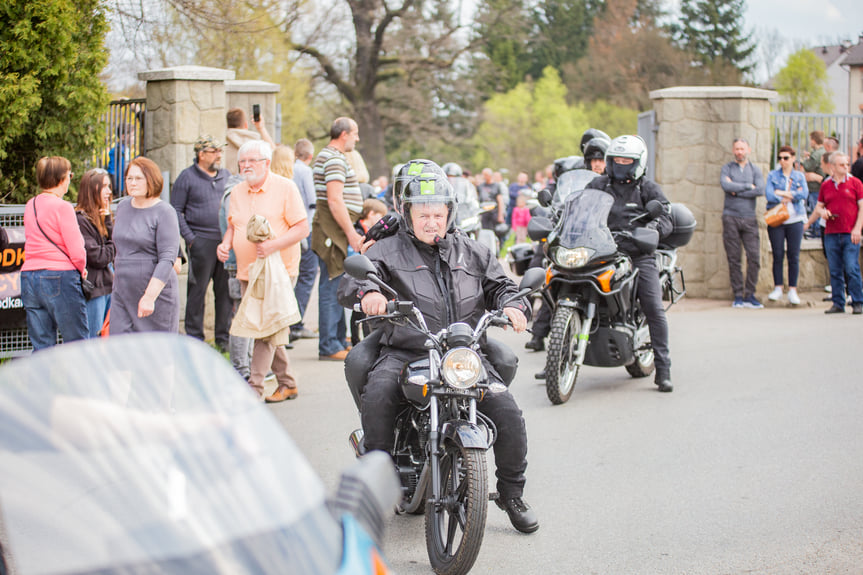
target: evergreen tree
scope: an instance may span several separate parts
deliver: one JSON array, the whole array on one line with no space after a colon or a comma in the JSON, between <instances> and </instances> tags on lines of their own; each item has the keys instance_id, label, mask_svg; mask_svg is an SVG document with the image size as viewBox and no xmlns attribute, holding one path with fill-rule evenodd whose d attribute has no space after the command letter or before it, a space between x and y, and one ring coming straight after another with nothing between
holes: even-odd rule
<instances>
[{"instance_id":1,"label":"evergreen tree","mask_svg":"<svg viewBox=\"0 0 863 575\"><path fill-rule=\"evenodd\" d=\"M749 34L743 31L743 20L745 9L745 0L681 0L679 22L671 26L672 33L678 46L690 52L699 66L711 70L716 70L718 75L723 75L720 70L724 66L731 66L741 74L751 71L754 65L751 59L756 47Z\"/></svg>"},{"instance_id":2,"label":"evergreen tree","mask_svg":"<svg viewBox=\"0 0 863 575\"><path fill-rule=\"evenodd\" d=\"M533 39L530 44L530 67L528 71L533 78L541 77L543 69L549 65L561 71L566 64L573 64L586 54L589 40L593 32L593 20L601 4L600 0L540 0L531 13Z\"/></svg>"},{"instance_id":3,"label":"evergreen tree","mask_svg":"<svg viewBox=\"0 0 863 575\"><path fill-rule=\"evenodd\" d=\"M0 106L0 198L3 203L24 203L35 188L34 166L41 156L62 155L70 159L76 171L84 167L82 163L92 156L100 142L99 118L108 104L108 94L99 77L107 61L104 39L108 26L102 2L98 0L30 0L26 2L8 2L0 13Z\"/></svg>"}]
</instances>

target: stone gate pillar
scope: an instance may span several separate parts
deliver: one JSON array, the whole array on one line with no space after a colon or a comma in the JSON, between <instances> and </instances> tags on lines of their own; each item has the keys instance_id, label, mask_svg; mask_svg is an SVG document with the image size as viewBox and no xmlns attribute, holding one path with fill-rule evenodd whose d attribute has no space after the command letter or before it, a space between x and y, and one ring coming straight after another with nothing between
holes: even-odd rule
<instances>
[{"instance_id":1,"label":"stone gate pillar","mask_svg":"<svg viewBox=\"0 0 863 575\"><path fill-rule=\"evenodd\" d=\"M223 140L226 129L225 111L226 97L225 82L235 78L234 71L196 66L179 66L163 69L146 71L138 74L139 79L147 83L146 90L147 106L146 111L145 154L169 174L169 183L172 184L182 170L191 165L194 158L193 144L200 135L208 134Z\"/></svg>"},{"instance_id":2,"label":"stone gate pillar","mask_svg":"<svg viewBox=\"0 0 863 575\"><path fill-rule=\"evenodd\" d=\"M707 86L703 87L676 87L650 92L656 114L656 172L653 177L662 187L669 200L686 204L697 218L698 225L691 242L680 251L685 274L688 294L695 297L730 299L731 293L726 257L722 241L721 217L724 201L724 195L719 184L721 166L734 159L731 150L733 140L739 136L749 141L752 151L750 159L766 176L771 152L770 114L772 101L779 97L774 91L735 86L722 87ZM762 293L772 289L771 260L765 227L762 222L762 252L758 291ZM765 201L758 200L758 215L763 214Z\"/></svg>"}]
</instances>

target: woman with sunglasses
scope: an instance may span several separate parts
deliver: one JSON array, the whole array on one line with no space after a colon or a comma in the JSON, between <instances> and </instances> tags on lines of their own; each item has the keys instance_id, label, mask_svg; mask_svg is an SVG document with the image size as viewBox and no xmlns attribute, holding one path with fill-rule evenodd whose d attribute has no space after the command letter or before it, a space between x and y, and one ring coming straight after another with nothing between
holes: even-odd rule
<instances>
[{"instance_id":1,"label":"woman with sunglasses","mask_svg":"<svg viewBox=\"0 0 863 575\"><path fill-rule=\"evenodd\" d=\"M87 302L89 333L91 338L98 337L102 328L110 303L113 281L112 265L115 257L115 247L112 239L113 225L110 209L110 204L113 197L111 177L105 169L92 169L85 173L80 182L76 210L79 227L84 238L87 260L88 278L95 286Z\"/></svg>"},{"instance_id":2,"label":"woman with sunglasses","mask_svg":"<svg viewBox=\"0 0 863 575\"><path fill-rule=\"evenodd\" d=\"M779 301L783 294L783 261L787 255L788 267L788 300L793 305L798 305L800 301L797 291L797 283L799 272L799 257L805 223L807 216L804 199L809 195L804 173L794 169L796 153L791 146L781 146L778 155L779 167L769 172L766 181L765 193L768 211L780 203L784 204L789 213L789 217L784 223L774 227L768 227L768 235L772 249L774 289L768 296L769 301Z\"/></svg>"}]
</instances>

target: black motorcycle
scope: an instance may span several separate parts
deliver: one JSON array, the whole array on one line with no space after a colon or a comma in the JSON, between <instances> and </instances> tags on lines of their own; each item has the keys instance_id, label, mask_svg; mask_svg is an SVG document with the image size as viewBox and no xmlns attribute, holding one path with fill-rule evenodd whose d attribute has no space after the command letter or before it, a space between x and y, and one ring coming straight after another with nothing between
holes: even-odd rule
<instances>
[{"instance_id":1,"label":"black motorcycle","mask_svg":"<svg viewBox=\"0 0 863 575\"><path fill-rule=\"evenodd\" d=\"M685 293L682 270L677 266L676 248L686 244L696 224L688 210L679 204L671 211L676 232L664 241L661 251L657 250L660 244L659 233L652 229L636 227L631 231L612 232L606 225L614 199L606 192L594 189L574 189L582 182L568 173L562 176L557 191L562 201L553 221L546 218L532 218L528 230L531 239L542 241L549 261L545 288L542 296L554 311L550 330L545 375L547 397L554 404L562 404L570 398L577 379L580 366L584 364L602 367L624 366L632 377L645 377L654 372L654 357L647 321L637 298L637 270L628 255L618 250L617 241L626 239L644 254L654 253L658 259L663 290L673 304ZM652 201L646 207L647 212L631 220L654 219L666 208L660 202Z\"/></svg>"},{"instance_id":2,"label":"black motorcycle","mask_svg":"<svg viewBox=\"0 0 863 575\"><path fill-rule=\"evenodd\" d=\"M403 496L399 512L425 515L426 542L431 565L436 573L452 575L468 573L476 559L483 539L489 499L486 452L494 443L497 433L494 423L477 410L477 403L487 393L499 393L507 390L504 384L490 380L479 355L481 338L489 327L510 325L502 310L484 313L474 329L465 323L455 323L436 333L430 332L420 310L409 301L399 301L397 294L378 277L373 264L366 256L358 255L345 259L345 271L354 278L373 281L393 300L388 303L386 315L370 317L365 320L384 320L411 327L427 338L428 356L407 363L400 376L399 383L404 405L396 420L391 451L401 481ZM358 406L369 363L346 361L346 377ZM504 303L523 297L540 286L545 273L538 268L525 275L518 292ZM351 433L350 442L358 457L364 453L361 429Z\"/></svg>"}]
</instances>

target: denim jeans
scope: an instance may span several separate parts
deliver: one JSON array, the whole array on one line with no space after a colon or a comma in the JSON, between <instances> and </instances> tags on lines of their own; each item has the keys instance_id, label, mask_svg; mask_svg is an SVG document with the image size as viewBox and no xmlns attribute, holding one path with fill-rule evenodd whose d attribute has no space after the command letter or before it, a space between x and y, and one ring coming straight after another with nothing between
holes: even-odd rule
<instances>
[{"instance_id":1,"label":"denim jeans","mask_svg":"<svg viewBox=\"0 0 863 575\"><path fill-rule=\"evenodd\" d=\"M319 356L330 356L346 348L346 330L345 311L339 303L337 297L338 286L343 274L330 280L327 267L323 260L319 258L320 268L320 274L318 286L319 304Z\"/></svg>"},{"instance_id":2,"label":"denim jeans","mask_svg":"<svg viewBox=\"0 0 863 575\"><path fill-rule=\"evenodd\" d=\"M318 269L318 257L310 248L301 254L299 269L299 273L294 291L301 317L299 321L290 328L298 330L304 328L303 319L314 284ZM311 234L308 239L311 244Z\"/></svg>"},{"instance_id":3,"label":"denim jeans","mask_svg":"<svg viewBox=\"0 0 863 575\"><path fill-rule=\"evenodd\" d=\"M110 308L111 294L106 294L91 299L86 302L86 306L88 321L89 338L98 338L104 322L107 311Z\"/></svg>"},{"instance_id":4,"label":"denim jeans","mask_svg":"<svg viewBox=\"0 0 863 575\"><path fill-rule=\"evenodd\" d=\"M772 272L775 286L783 286L783 263L787 253L788 269L788 286L797 288L800 251L803 235L803 222L799 221L791 224L768 227L768 235L771 245L773 257Z\"/></svg>"},{"instance_id":5,"label":"denim jeans","mask_svg":"<svg viewBox=\"0 0 863 575\"><path fill-rule=\"evenodd\" d=\"M86 339L89 335L86 302L82 291L80 273L76 270L33 270L21 272L21 295L26 314L28 332L34 351L56 345L58 329L65 342Z\"/></svg>"},{"instance_id":6,"label":"denim jeans","mask_svg":"<svg viewBox=\"0 0 863 575\"><path fill-rule=\"evenodd\" d=\"M824 234L824 243L830 274L832 298L834 306L844 309L846 301L845 278L848 277L848 289L854 304L863 303L863 281L858 258L861 244L852 244L849 232L839 234Z\"/></svg>"}]
</instances>

